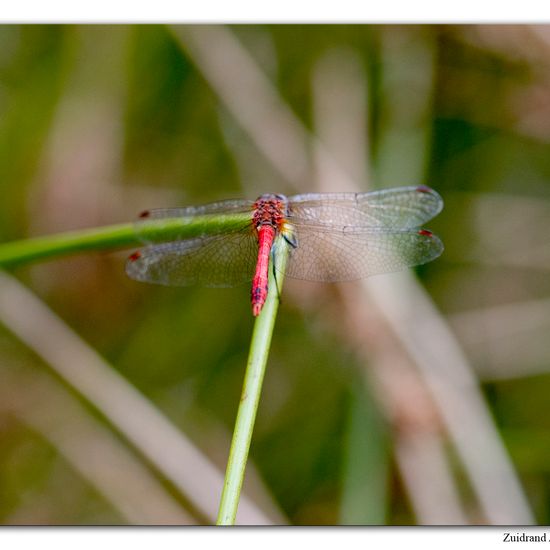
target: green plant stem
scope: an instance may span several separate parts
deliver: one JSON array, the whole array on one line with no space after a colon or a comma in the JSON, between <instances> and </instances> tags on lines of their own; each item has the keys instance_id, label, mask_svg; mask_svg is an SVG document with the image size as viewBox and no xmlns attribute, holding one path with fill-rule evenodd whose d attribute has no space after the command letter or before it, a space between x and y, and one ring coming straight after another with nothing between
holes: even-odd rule
<instances>
[{"instance_id":1,"label":"green plant stem","mask_svg":"<svg viewBox=\"0 0 550 550\"><path fill-rule=\"evenodd\" d=\"M256 416L274 326L279 303L279 295L281 291L288 254L288 247L280 245L277 258L278 266L276 281L272 272L271 263L269 269L268 296L263 308L255 323L253 331L241 398L234 429L218 515L217 525L234 525L251 441L253 428Z\"/></svg>"},{"instance_id":2,"label":"green plant stem","mask_svg":"<svg viewBox=\"0 0 550 550\"><path fill-rule=\"evenodd\" d=\"M132 223L123 224L68 232L9 242L0 245L0 266L6 267L48 258L92 250L107 249L135 245L139 243Z\"/></svg>"},{"instance_id":3,"label":"green plant stem","mask_svg":"<svg viewBox=\"0 0 550 550\"><path fill-rule=\"evenodd\" d=\"M239 213L232 215L212 215L180 217L144 220L137 224L128 223L61 233L0 244L0 267L8 267L28 262L80 252L137 246L149 242L161 242L165 240L190 238L219 231L237 229L250 221L250 213Z\"/></svg>"}]
</instances>

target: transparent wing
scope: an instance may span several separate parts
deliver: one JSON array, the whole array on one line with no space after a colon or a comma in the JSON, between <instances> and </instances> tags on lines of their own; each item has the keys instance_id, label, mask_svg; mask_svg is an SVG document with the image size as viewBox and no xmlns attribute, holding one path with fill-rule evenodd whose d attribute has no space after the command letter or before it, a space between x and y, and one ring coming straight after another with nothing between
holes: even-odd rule
<instances>
[{"instance_id":1,"label":"transparent wing","mask_svg":"<svg viewBox=\"0 0 550 550\"><path fill-rule=\"evenodd\" d=\"M317 194L298 195L289 199L288 223L297 247L292 249L287 274L292 277L320 281L340 281L357 279L370 275L398 270L430 261L440 255L443 249L441 241L429 231L419 230L418 226L440 212L443 204L440 195L426 187L405 187L369 193ZM251 226L254 201L231 200L195 207L150 210L136 225L137 233L144 242L152 243L165 241L168 232L172 241L147 247L131 256L126 267L129 276L138 280L167 285L184 285L200 283L210 286L230 286L252 279L257 259L258 243Z\"/></svg>"},{"instance_id":2,"label":"transparent wing","mask_svg":"<svg viewBox=\"0 0 550 550\"><path fill-rule=\"evenodd\" d=\"M245 200L228 200L195 207L171 208L151 209L142 213L139 220L134 225L136 234L141 241L147 244L187 239L220 233L229 233L242 231L251 223L253 212L253 201Z\"/></svg>"},{"instance_id":3,"label":"transparent wing","mask_svg":"<svg viewBox=\"0 0 550 550\"><path fill-rule=\"evenodd\" d=\"M146 210L140 217L147 219L157 219L179 217L187 217L207 215L211 214L230 213L234 213L251 211L255 201L239 199L234 199L210 203L205 205L174 208L162 208Z\"/></svg>"},{"instance_id":4,"label":"transparent wing","mask_svg":"<svg viewBox=\"0 0 550 550\"><path fill-rule=\"evenodd\" d=\"M396 188L366 193L312 194L297 195L289 198L289 220L294 226L305 225L323 225L341 229L358 227L367 228L383 228L397 230L411 229L418 227L438 214L443 206L443 202L439 194L430 188L422 186Z\"/></svg>"},{"instance_id":5,"label":"transparent wing","mask_svg":"<svg viewBox=\"0 0 550 550\"><path fill-rule=\"evenodd\" d=\"M397 271L413 266L429 262L439 256L443 250L443 245L437 237L427 230L394 230L363 228L340 231L331 230L320 226L316 228L303 226L295 229L296 248L292 248L286 273L289 277L314 281L330 282L354 280L377 274Z\"/></svg>"},{"instance_id":6,"label":"transparent wing","mask_svg":"<svg viewBox=\"0 0 550 550\"><path fill-rule=\"evenodd\" d=\"M197 283L213 287L226 287L250 281L253 277L258 251L258 246L256 237L251 230L235 233L215 235L149 246L131 255L126 264L126 272L131 278L141 281L171 286L184 286Z\"/></svg>"}]
</instances>

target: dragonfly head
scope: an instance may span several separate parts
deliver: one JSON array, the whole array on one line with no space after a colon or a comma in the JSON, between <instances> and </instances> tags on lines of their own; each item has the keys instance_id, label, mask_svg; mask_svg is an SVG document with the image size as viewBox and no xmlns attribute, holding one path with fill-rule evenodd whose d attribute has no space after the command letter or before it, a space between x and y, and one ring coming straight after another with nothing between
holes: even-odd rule
<instances>
[{"instance_id":1,"label":"dragonfly head","mask_svg":"<svg viewBox=\"0 0 550 550\"><path fill-rule=\"evenodd\" d=\"M259 197L256 202L258 203L261 202L271 202L269 201L283 202L285 203L289 201L288 200L286 196L281 194L277 194L267 193L269 194L264 194Z\"/></svg>"}]
</instances>

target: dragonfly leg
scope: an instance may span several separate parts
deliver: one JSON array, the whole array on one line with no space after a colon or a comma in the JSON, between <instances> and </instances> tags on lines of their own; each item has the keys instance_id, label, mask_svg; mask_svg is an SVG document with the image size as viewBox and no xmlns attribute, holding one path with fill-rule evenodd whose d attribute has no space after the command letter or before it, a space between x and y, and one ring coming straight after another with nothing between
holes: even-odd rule
<instances>
[{"instance_id":1,"label":"dragonfly leg","mask_svg":"<svg viewBox=\"0 0 550 550\"><path fill-rule=\"evenodd\" d=\"M291 234L286 235L288 234L283 233L282 236L285 241L294 249L296 249L298 245L295 235Z\"/></svg>"},{"instance_id":2,"label":"dragonfly leg","mask_svg":"<svg viewBox=\"0 0 550 550\"><path fill-rule=\"evenodd\" d=\"M275 246L272 246L271 253L271 260L272 258L271 266L276 288L277 290L277 296L280 304L281 302L281 294L277 277L277 271L275 265L276 258L275 253Z\"/></svg>"}]
</instances>

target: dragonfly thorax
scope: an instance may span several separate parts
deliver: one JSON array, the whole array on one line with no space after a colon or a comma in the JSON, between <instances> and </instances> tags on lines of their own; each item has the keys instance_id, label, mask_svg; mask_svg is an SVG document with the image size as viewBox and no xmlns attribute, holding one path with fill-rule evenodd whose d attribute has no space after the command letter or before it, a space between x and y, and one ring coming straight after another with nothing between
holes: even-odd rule
<instances>
[{"instance_id":1,"label":"dragonfly thorax","mask_svg":"<svg viewBox=\"0 0 550 550\"><path fill-rule=\"evenodd\" d=\"M253 226L257 231L263 226L268 225L280 232L287 216L288 208L288 200L284 195L272 194L264 194L257 199L253 206Z\"/></svg>"}]
</instances>

